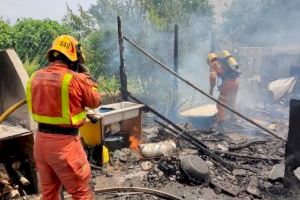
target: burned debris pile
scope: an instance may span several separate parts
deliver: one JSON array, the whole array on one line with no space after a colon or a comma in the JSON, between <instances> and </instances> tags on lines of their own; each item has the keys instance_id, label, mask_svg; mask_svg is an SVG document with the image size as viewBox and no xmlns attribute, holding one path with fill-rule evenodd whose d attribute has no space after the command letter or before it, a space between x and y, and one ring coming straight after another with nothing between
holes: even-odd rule
<instances>
[{"instance_id":1,"label":"burned debris pile","mask_svg":"<svg viewBox=\"0 0 300 200\"><path fill-rule=\"evenodd\" d=\"M6 121L0 125L0 152L1 150L0 159L0 199L15 199L19 198L27 199L28 195L33 194L37 192L37 179L34 165L33 160L32 154L33 142L33 137L31 133L26 129L19 125L11 122Z\"/></svg>"},{"instance_id":2,"label":"burned debris pile","mask_svg":"<svg viewBox=\"0 0 300 200\"><path fill-rule=\"evenodd\" d=\"M119 185L138 186L168 191L166 185L172 185L172 187L185 187L185 190L192 191L190 196L187 194L182 197L180 193L172 192L180 198L192 199L203 198L203 194L207 189L212 190L218 195L222 194L226 196L237 199L295 199L296 192L294 188L285 188L283 182L284 169L274 170L275 167L283 163L285 152L285 142L261 133L259 137L250 131L235 132L221 133L205 133L185 127L185 131L190 137L199 140L209 153L203 153L203 149L199 148L194 144L177 136L164 126L158 123L150 125L145 113L145 121L143 129L144 135L143 142L140 146L140 154L136 151L128 149L115 150L111 155L112 164L103 168L104 174L103 176L108 177L114 182L113 186ZM147 147L151 147L152 152L147 151Z\"/></svg>"}]
</instances>

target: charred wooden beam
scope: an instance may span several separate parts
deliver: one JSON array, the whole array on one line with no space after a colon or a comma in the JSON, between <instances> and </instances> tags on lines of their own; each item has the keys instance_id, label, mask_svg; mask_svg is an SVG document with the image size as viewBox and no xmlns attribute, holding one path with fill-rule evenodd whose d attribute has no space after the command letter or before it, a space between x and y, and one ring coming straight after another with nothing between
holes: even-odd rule
<instances>
[{"instance_id":1,"label":"charred wooden beam","mask_svg":"<svg viewBox=\"0 0 300 200\"><path fill-rule=\"evenodd\" d=\"M280 158L265 157L261 156L257 156L242 154L231 152L221 151L213 150L211 151L217 154L223 154L228 156L237 157L245 158L249 159L260 160L267 160L276 161L278 162L284 160Z\"/></svg>"},{"instance_id":2,"label":"charred wooden beam","mask_svg":"<svg viewBox=\"0 0 300 200\"><path fill-rule=\"evenodd\" d=\"M122 28L121 18L118 15L117 19L118 23L118 37L119 45L120 63L119 71L120 73L120 81L121 87L126 89L127 91L127 77L125 65L124 50L124 42ZM127 94L121 91L121 95L123 100L126 101L128 100L128 98Z\"/></svg>"},{"instance_id":3,"label":"charred wooden beam","mask_svg":"<svg viewBox=\"0 0 300 200\"><path fill-rule=\"evenodd\" d=\"M176 23L174 30L174 72L177 73L178 73L178 26ZM177 99L178 93L178 80L175 76L174 78L173 91L173 105L172 107L173 109L177 107L177 103L178 97Z\"/></svg>"},{"instance_id":4,"label":"charred wooden beam","mask_svg":"<svg viewBox=\"0 0 300 200\"><path fill-rule=\"evenodd\" d=\"M292 99L290 102L289 124L288 140L286 145L285 158L285 182L286 186L289 186L294 184L297 182L293 172L300 164L300 147L299 143L300 139L300 125L299 121L300 115L300 100L296 100ZM300 186L299 182L298 183Z\"/></svg>"},{"instance_id":5,"label":"charred wooden beam","mask_svg":"<svg viewBox=\"0 0 300 200\"><path fill-rule=\"evenodd\" d=\"M229 147L229 150L232 151L242 149L250 146L254 144L263 144L267 142L267 140L253 139L248 141L247 141L243 143L232 146Z\"/></svg>"},{"instance_id":6,"label":"charred wooden beam","mask_svg":"<svg viewBox=\"0 0 300 200\"><path fill-rule=\"evenodd\" d=\"M30 184L30 182L22 173L19 169L21 164L21 162L20 161L16 161L12 163L12 168L16 175L18 176L19 180L22 184L22 185L26 186Z\"/></svg>"}]
</instances>

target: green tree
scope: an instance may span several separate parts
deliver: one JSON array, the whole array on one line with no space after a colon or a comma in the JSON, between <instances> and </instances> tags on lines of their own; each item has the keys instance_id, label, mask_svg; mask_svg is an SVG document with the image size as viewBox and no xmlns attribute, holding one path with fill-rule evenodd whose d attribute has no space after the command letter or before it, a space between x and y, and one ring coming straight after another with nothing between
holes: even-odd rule
<instances>
[{"instance_id":1,"label":"green tree","mask_svg":"<svg viewBox=\"0 0 300 200\"><path fill-rule=\"evenodd\" d=\"M107 45L106 41L108 41L112 40L110 32L94 31L93 31L83 39L82 38L82 42L85 54L86 60L86 64L89 68L91 71L92 75L96 78L97 78L102 74L107 74L109 66L109 60L112 59L112 51L113 51L111 47Z\"/></svg>"},{"instance_id":2,"label":"green tree","mask_svg":"<svg viewBox=\"0 0 300 200\"><path fill-rule=\"evenodd\" d=\"M91 71L92 75L97 78L102 74L106 74L109 70L110 66L110 62L112 55L112 45L111 41L115 40L112 37L112 32L108 29L103 29L99 30L99 25L96 25L94 17L90 13L86 11L78 4L78 14L77 14L67 6L67 13L63 19L63 22L66 26L71 27L78 37L83 45L82 46L86 60L86 66L88 66Z\"/></svg>"},{"instance_id":3,"label":"green tree","mask_svg":"<svg viewBox=\"0 0 300 200\"><path fill-rule=\"evenodd\" d=\"M22 19L18 21L13 27L14 35L14 43L15 43L14 47L23 62L27 61L31 62L34 60L38 62L42 67L46 62L46 51L50 48L53 41L58 35L65 34L73 34L70 28L66 26L61 25L56 21L48 19L40 20L36 20L29 18L27 19Z\"/></svg>"},{"instance_id":4,"label":"green tree","mask_svg":"<svg viewBox=\"0 0 300 200\"><path fill-rule=\"evenodd\" d=\"M0 49L12 48L14 45L14 32L12 27L6 22L1 18L0 19Z\"/></svg>"},{"instance_id":5,"label":"green tree","mask_svg":"<svg viewBox=\"0 0 300 200\"><path fill-rule=\"evenodd\" d=\"M192 18L198 18L205 17L212 21L213 11L211 6L208 0L152 0L148 1L140 1L147 12L150 20L157 27L162 30L172 30L174 24L179 24L182 26L190 25Z\"/></svg>"},{"instance_id":6,"label":"green tree","mask_svg":"<svg viewBox=\"0 0 300 200\"><path fill-rule=\"evenodd\" d=\"M130 21L140 21L140 23L147 20L157 28L160 30L169 30L173 28L174 24L187 25L191 22L191 19L195 17L199 18L202 17L206 17L212 22L213 11L211 6L208 0L98 0L96 5L91 6L89 11L96 20L100 27L100 29L104 27L110 27L116 23L116 16L121 16L125 22Z\"/></svg>"},{"instance_id":7,"label":"green tree","mask_svg":"<svg viewBox=\"0 0 300 200\"><path fill-rule=\"evenodd\" d=\"M70 27L77 35L78 38L80 39L85 37L89 34L95 30L95 23L91 15L83 9L81 5L78 4L78 10L77 10L79 14L75 14L73 10L67 5L66 15L64 17L62 21L63 21L63 23Z\"/></svg>"}]
</instances>

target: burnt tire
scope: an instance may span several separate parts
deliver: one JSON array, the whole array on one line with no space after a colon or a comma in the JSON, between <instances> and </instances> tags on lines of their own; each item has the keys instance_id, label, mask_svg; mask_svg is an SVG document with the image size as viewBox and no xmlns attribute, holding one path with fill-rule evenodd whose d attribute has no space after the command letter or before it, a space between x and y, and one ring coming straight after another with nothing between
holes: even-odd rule
<instances>
[{"instance_id":1,"label":"burnt tire","mask_svg":"<svg viewBox=\"0 0 300 200\"><path fill-rule=\"evenodd\" d=\"M201 182L206 181L209 173L209 170L207 165L205 161L198 156L196 155L189 155L181 158L181 161L180 159L182 169L189 179L196 182Z\"/></svg>"}]
</instances>

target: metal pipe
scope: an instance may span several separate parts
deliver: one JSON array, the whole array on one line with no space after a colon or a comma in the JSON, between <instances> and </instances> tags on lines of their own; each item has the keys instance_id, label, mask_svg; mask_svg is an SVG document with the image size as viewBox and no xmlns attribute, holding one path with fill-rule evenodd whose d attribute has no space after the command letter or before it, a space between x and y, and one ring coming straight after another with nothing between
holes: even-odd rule
<instances>
[{"instance_id":1,"label":"metal pipe","mask_svg":"<svg viewBox=\"0 0 300 200\"><path fill-rule=\"evenodd\" d=\"M176 73L169 67L166 65L162 63L150 54L145 51L140 47L128 38L125 36L122 37L129 43L136 48L153 61L159 65L167 71L172 74L179 79L189 85L197 91L205 96L210 99L219 104L228 110L247 121L252 124L256 126L275 137L283 141L285 141L287 140L283 137L260 125L259 124L240 113L236 111L220 101L216 99L197 87L193 84L187 80L183 78Z\"/></svg>"},{"instance_id":2,"label":"metal pipe","mask_svg":"<svg viewBox=\"0 0 300 200\"><path fill-rule=\"evenodd\" d=\"M180 198L168 193L157 190L152 189L148 188L136 187L113 187L109 188L98 188L94 189L95 194L102 193L100 194L105 193L124 192L141 192L147 194L153 195L164 199L173 200L181 200ZM65 198L69 198L72 196L70 195L66 195Z\"/></svg>"}]
</instances>

